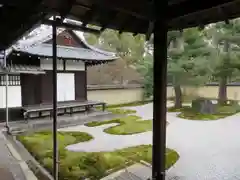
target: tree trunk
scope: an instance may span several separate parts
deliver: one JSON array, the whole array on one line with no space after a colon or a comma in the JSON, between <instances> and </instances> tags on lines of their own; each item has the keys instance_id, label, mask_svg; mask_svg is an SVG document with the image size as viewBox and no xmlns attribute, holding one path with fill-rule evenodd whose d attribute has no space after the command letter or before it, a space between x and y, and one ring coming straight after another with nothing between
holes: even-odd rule
<instances>
[{"instance_id":1,"label":"tree trunk","mask_svg":"<svg viewBox=\"0 0 240 180\"><path fill-rule=\"evenodd\" d=\"M222 105L225 104L226 104L227 98L227 77L221 77L219 84L219 90L218 99L218 103Z\"/></svg>"},{"instance_id":2,"label":"tree trunk","mask_svg":"<svg viewBox=\"0 0 240 180\"><path fill-rule=\"evenodd\" d=\"M220 78L219 86L218 103L222 105L225 104L226 104L227 100L227 80L229 76L230 75L228 71L226 72L225 73L223 69L223 73ZM230 45L228 41L226 40L225 39L224 46L224 51L226 54L226 56L224 60L223 68L229 68L230 59L229 56L229 51Z\"/></svg>"},{"instance_id":3,"label":"tree trunk","mask_svg":"<svg viewBox=\"0 0 240 180\"><path fill-rule=\"evenodd\" d=\"M175 108L181 108L182 106L182 93L180 85L176 85L174 86L175 96Z\"/></svg>"}]
</instances>

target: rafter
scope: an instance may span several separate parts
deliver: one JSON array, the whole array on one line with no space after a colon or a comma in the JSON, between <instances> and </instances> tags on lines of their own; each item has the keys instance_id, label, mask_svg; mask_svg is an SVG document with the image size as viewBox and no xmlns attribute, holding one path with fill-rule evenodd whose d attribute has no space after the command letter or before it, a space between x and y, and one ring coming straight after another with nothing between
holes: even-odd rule
<instances>
[{"instance_id":1,"label":"rafter","mask_svg":"<svg viewBox=\"0 0 240 180\"><path fill-rule=\"evenodd\" d=\"M60 13L61 19L64 20L71 10L73 6L76 2L76 0L67 0L66 3L63 3L63 9Z\"/></svg>"},{"instance_id":2,"label":"rafter","mask_svg":"<svg viewBox=\"0 0 240 180\"><path fill-rule=\"evenodd\" d=\"M201 11L208 9L214 8L219 6L225 4L233 3L235 1L233 0L229 1L229 0L208 1L209 2L198 1L188 0L184 2L182 2L182 3L170 6L168 12L168 19L171 20L175 18L181 18L179 17L190 15L195 13Z\"/></svg>"},{"instance_id":3,"label":"rafter","mask_svg":"<svg viewBox=\"0 0 240 180\"><path fill-rule=\"evenodd\" d=\"M131 18L128 18L126 15L125 19L121 24L118 29L119 30L119 34L121 34L126 28L127 27L133 26L134 23L133 22Z\"/></svg>"},{"instance_id":4,"label":"rafter","mask_svg":"<svg viewBox=\"0 0 240 180\"><path fill-rule=\"evenodd\" d=\"M134 0L129 3L129 0L120 0L122 1L116 0L94 0L94 4L97 6L102 7L106 9L109 9L121 12L122 13L130 15L138 18L145 19L152 19L154 18L153 9L153 3L149 2L145 0ZM134 1L136 2L133 2Z\"/></svg>"},{"instance_id":5,"label":"rafter","mask_svg":"<svg viewBox=\"0 0 240 180\"><path fill-rule=\"evenodd\" d=\"M154 26L154 22L150 22L149 25L148 32L147 30L146 37L147 42L150 38L151 36L151 35L153 32Z\"/></svg>"},{"instance_id":6,"label":"rafter","mask_svg":"<svg viewBox=\"0 0 240 180\"><path fill-rule=\"evenodd\" d=\"M100 31L104 31L107 27L108 29L108 25L111 24L112 24L112 22L116 20L116 17L118 13L117 11L112 11L108 13L107 14L108 18L107 16L106 18L103 22L102 20L102 26L100 30ZM109 18L110 17L112 18Z\"/></svg>"},{"instance_id":7,"label":"rafter","mask_svg":"<svg viewBox=\"0 0 240 180\"><path fill-rule=\"evenodd\" d=\"M92 6L87 12L83 18L82 20L83 26L86 26L87 25L89 21L93 20L93 18L97 10L97 7L96 6Z\"/></svg>"}]
</instances>

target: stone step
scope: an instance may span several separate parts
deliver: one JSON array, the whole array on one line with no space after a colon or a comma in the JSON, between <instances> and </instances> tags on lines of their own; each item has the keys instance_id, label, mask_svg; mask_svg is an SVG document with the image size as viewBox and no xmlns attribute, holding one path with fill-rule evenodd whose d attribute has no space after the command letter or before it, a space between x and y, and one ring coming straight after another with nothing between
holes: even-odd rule
<instances>
[{"instance_id":1,"label":"stone step","mask_svg":"<svg viewBox=\"0 0 240 180\"><path fill-rule=\"evenodd\" d=\"M106 120L118 117L120 116L116 115L106 112L102 112L100 113L96 113L88 115L82 116L78 116L80 117L74 116L60 117L58 118L58 122L57 124L58 128L62 128L71 126L82 125L88 122L99 120L100 121ZM16 134L21 133L27 131L34 131L43 130L52 129L52 123L53 123L51 119L42 119L37 120L29 120L29 122L28 123L24 123L22 122L18 124L16 121L13 126L12 124L10 130L11 134Z\"/></svg>"},{"instance_id":2,"label":"stone step","mask_svg":"<svg viewBox=\"0 0 240 180\"><path fill-rule=\"evenodd\" d=\"M152 173L152 168L148 166L138 163L137 163L119 171L111 174L108 176L103 178L102 180L146 180L151 179Z\"/></svg>"}]
</instances>

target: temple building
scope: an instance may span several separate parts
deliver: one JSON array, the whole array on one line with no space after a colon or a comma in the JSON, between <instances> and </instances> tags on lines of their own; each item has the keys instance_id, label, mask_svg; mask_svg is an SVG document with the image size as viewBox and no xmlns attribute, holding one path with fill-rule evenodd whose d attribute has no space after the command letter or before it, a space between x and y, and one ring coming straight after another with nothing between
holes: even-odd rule
<instances>
[{"instance_id":1,"label":"temple building","mask_svg":"<svg viewBox=\"0 0 240 180\"><path fill-rule=\"evenodd\" d=\"M51 107L52 101L52 45L52 40L48 39L41 43L31 46L27 48L23 47L14 47L8 55L7 58L7 68L1 62L0 70L1 74L0 75L0 121L5 120L6 94L6 71L8 74L8 96L9 118L10 120L21 119L23 118L23 111L32 107L37 108L47 106ZM66 105L70 103L83 102L87 104L88 103L87 94L87 79L86 75L87 67L90 66L102 64L118 59L118 57L113 53L100 50L90 46L79 32L69 30L65 30L57 35L57 54L58 60L57 71L58 69L57 78L57 100L62 105Z\"/></svg>"}]
</instances>

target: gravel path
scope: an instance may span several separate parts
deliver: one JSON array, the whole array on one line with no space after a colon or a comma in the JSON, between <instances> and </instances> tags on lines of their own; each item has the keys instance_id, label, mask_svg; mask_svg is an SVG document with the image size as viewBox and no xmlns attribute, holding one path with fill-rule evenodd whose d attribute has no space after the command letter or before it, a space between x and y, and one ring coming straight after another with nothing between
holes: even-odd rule
<instances>
[{"instance_id":1,"label":"gravel path","mask_svg":"<svg viewBox=\"0 0 240 180\"><path fill-rule=\"evenodd\" d=\"M197 121L185 120L176 117L176 113L167 113L167 121L170 123L167 128L167 147L174 149L180 154L180 158L174 166L167 171L167 180L240 180L240 114L228 117L222 120L212 121ZM68 146L67 149L75 151L99 151L119 149L130 146L134 146L142 144L151 144L152 138L152 132L148 132L132 135L127 135L123 136L106 134L102 132L104 128L116 125L117 124L112 124L96 127L77 126L70 128L60 129L66 131L80 131L87 132L93 135L95 139L91 141ZM137 110L136 115L140 116L144 119L152 119L152 103L137 107L129 107L126 109L133 109Z\"/></svg>"},{"instance_id":2,"label":"gravel path","mask_svg":"<svg viewBox=\"0 0 240 180\"><path fill-rule=\"evenodd\" d=\"M118 123L109 124L95 127L90 127L84 126L84 125L59 129L59 131L69 131L86 132L92 135L95 138L92 140L87 142L79 143L67 146L66 148L71 151L95 152L104 151L113 151L117 149L122 149L128 147L142 145L146 145L151 144L152 138L152 133L151 131L137 134L129 135L114 135L108 134L103 132L104 129L110 127L118 125L116 124Z\"/></svg>"},{"instance_id":3,"label":"gravel path","mask_svg":"<svg viewBox=\"0 0 240 180\"><path fill-rule=\"evenodd\" d=\"M238 114L222 120L203 122L205 121L195 121L183 120L179 118L175 118L176 120L167 127L167 146L175 150L180 154L180 158L176 164L169 170L168 175L171 177L179 177L175 179L184 180L239 180L240 178L240 115Z\"/></svg>"}]
</instances>

